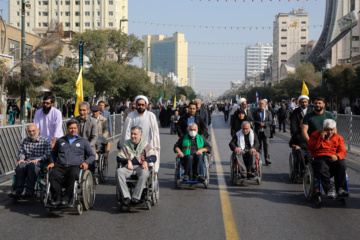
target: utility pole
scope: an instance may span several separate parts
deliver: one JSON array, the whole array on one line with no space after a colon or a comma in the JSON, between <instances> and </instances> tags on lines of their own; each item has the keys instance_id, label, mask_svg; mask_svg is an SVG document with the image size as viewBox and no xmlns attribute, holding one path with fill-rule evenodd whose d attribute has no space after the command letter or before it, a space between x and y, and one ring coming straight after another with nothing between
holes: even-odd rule
<instances>
[{"instance_id":1,"label":"utility pole","mask_svg":"<svg viewBox=\"0 0 360 240\"><path fill-rule=\"evenodd\" d=\"M25 0L22 0L21 17L21 78L24 78L25 76L24 66L25 52ZM21 111L20 116L20 121L25 120L25 108L26 94L26 90L22 85L20 91L21 92L20 99L20 107Z\"/></svg>"}]
</instances>

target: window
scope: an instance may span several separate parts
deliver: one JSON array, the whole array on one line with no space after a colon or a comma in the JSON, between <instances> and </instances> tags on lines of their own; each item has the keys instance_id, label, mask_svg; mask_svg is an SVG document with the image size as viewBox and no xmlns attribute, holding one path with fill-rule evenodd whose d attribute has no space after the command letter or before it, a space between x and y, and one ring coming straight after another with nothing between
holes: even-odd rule
<instances>
[{"instance_id":1,"label":"window","mask_svg":"<svg viewBox=\"0 0 360 240\"><path fill-rule=\"evenodd\" d=\"M30 16L30 12L28 10L27 12L27 16Z\"/></svg>"},{"instance_id":2,"label":"window","mask_svg":"<svg viewBox=\"0 0 360 240\"><path fill-rule=\"evenodd\" d=\"M301 39L306 39L306 37L301 37Z\"/></svg>"},{"instance_id":3,"label":"window","mask_svg":"<svg viewBox=\"0 0 360 240\"><path fill-rule=\"evenodd\" d=\"M80 1L75 1L75 5L80 5Z\"/></svg>"},{"instance_id":4,"label":"window","mask_svg":"<svg viewBox=\"0 0 360 240\"><path fill-rule=\"evenodd\" d=\"M20 23L18 21L17 26L18 27L20 27Z\"/></svg>"},{"instance_id":5,"label":"window","mask_svg":"<svg viewBox=\"0 0 360 240\"><path fill-rule=\"evenodd\" d=\"M284 40L288 38L286 37L281 37L281 39L285 39Z\"/></svg>"},{"instance_id":6,"label":"window","mask_svg":"<svg viewBox=\"0 0 360 240\"><path fill-rule=\"evenodd\" d=\"M58 5L58 1L55 1L55 5Z\"/></svg>"},{"instance_id":7,"label":"window","mask_svg":"<svg viewBox=\"0 0 360 240\"><path fill-rule=\"evenodd\" d=\"M100 1L97 1L97 4L100 5Z\"/></svg>"},{"instance_id":8,"label":"window","mask_svg":"<svg viewBox=\"0 0 360 240\"><path fill-rule=\"evenodd\" d=\"M282 22L282 24L286 24L288 22Z\"/></svg>"},{"instance_id":9,"label":"window","mask_svg":"<svg viewBox=\"0 0 360 240\"><path fill-rule=\"evenodd\" d=\"M56 10L55 15L58 16L58 12Z\"/></svg>"},{"instance_id":10,"label":"window","mask_svg":"<svg viewBox=\"0 0 360 240\"><path fill-rule=\"evenodd\" d=\"M113 22L109 22L109 27L112 27L113 26Z\"/></svg>"},{"instance_id":11,"label":"window","mask_svg":"<svg viewBox=\"0 0 360 240\"><path fill-rule=\"evenodd\" d=\"M41 23L39 21L38 26L41 27Z\"/></svg>"},{"instance_id":12,"label":"window","mask_svg":"<svg viewBox=\"0 0 360 240\"><path fill-rule=\"evenodd\" d=\"M90 5L90 1L85 1L85 5Z\"/></svg>"},{"instance_id":13,"label":"window","mask_svg":"<svg viewBox=\"0 0 360 240\"><path fill-rule=\"evenodd\" d=\"M68 22L66 22L65 25L66 27L70 27L70 23Z\"/></svg>"},{"instance_id":14,"label":"window","mask_svg":"<svg viewBox=\"0 0 360 240\"><path fill-rule=\"evenodd\" d=\"M281 29L282 32L287 32L287 29L283 29L285 28Z\"/></svg>"},{"instance_id":15,"label":"window","mask_svg":"<svg viewBox=\"0 0 360 240\"><path fill-rule=\"evenodd\" d=\"M8 55L10 55L14 57L15 58L19 59L20 57L20 42L15 41L10 39L8 39Z\"/></svg>"},{"instance_id":16,"label":"window","mask_svg":"<svg viewBox=\"0 0 360 240\"><path fill-rule=\"evenodd\" d=\"M304 48L307 46L304 44L302 44L301 47Z\"/></svg>"},{"instance_id":17,"label":"window","mask_svg":"<svg viewBox=\"0 0 360 240\"><path fill-rule=\"evenodd\" d=\"M100 27L100 22L97 22L97 26Z\"/></svg>"},{"instance_id":18,"label":"window","mask_svg":"<svg viewBox=\"0 0 360 240\"><path fill-rule=\"evenodd\" d=\"M100 16L100 11L97 11L97 15Z\"/></svg>"},{"instance_id":19,"label":"window","mask_svg":"<svg viewBox=\"0 0 360 240\"><path fill-rule=\"evenodd\" d=\"M288 61L286 60L281 60L281 63L286 63Z\"/></svg>"},{"instance_id":20,"label":"window","mask_svg":"<svg viewBox=\"0 0 360 240\"><path fill-rule=\"evenodd\" d=\"M70 12L65 12L65 16L70 16Z\"/></svg>"},{"instance_id":21,"label":"window","mask_svg":"<svg viewBox=\"0 0 360 240\"><path fill-rule=\"evenodd\" d=\"M48 12L43 12L42 15L44 16L48 16Z\"/></svg>"},{"instance_id":22,"label":"window","mask_svg":"<svg viewBox=\"0 0 360 240\"><path fill-rule=\"evenodd\" d=\"M75 12L75 16L80 16L80 12Z\"/></svg>"},{"instance_id":23,"label":"window","mask_svg":"<svg viewBox=\"0 0 360 240\"><path fill-rule=\"evenodd\" d=\"M307 30L305 29L301 29L302 32L305 32Z\"/></svg>"},{"instance_id":24,"label":"window","mask_svg":"<svg viewBox=\"0 0 360 240\"><path fill-rule=\"evenodd\" d=\"M39 12L39 16L41 16L41 12Z\"/></svg>"},{"instance_id":25,"label":"window","mask_svg":"<svg viewBox=\"0 0 360 240\"><path fill-rule=\"evenodd\" d=\"M39 37L41 37L41 34L38 34Z\"/></svg>"},{"instance_id":26,"label":"window","mask_svg":"<svg viewBox=\"0 0 360 240\"><path fill-rule=\"evenodd\" d=\"M281 52L281 55L287 55L287 53L285 52Z\"/></svg>"},{"instance_id":27,"label":"window","mask_svg":"<svg viewBox=\"0 0 360 240\"><path fill-rule=\"evenodd\" d=\"M351 0L350 7L350 11L354 11L355 9L355 0Z\"/></svg>"},{"instance_id":28,"label":"window","mask_svg":"<svg viewBox=\"0 0 360 240\"><path fill-rule=\"evenodd\" d=\"M359 52L360 48L358 47L353 47L352 51L353 49L353 52Z\"/></svg>"},{"instance_id":29,"label":"window","mask_svg":"<svg viewBox=\"0 0 360 240\"><path fill-rule=\"evenodd\" d=\"M38 4L41 5L41 1L38 1Z\"/></svg>"},{"instance_id":30,"label":"window","mask_svg":"<svg viewBox=\"0 0 360 240\"><path fill-rule=\"evenodd\" d=\"M27 27L30 27L30 23L28 21L27 23Z\"/></svg>"},{"instance_id":31,"label":"window","mask_svg":"<svg viewBox=\"0 0 360 240\"><path fill-rule=\"evenodd\" d=\"M70 1L65 1L65 5L70 5Z\"/></svg>"},{"instance_id":32,"label":"window","mask_svg":"<svg viewBox=\"0 0 360 240\"><path fill-rule=\"evenodd\" d=\"M109 11L109 16L113 16L113 11Z\"/></svg>"},{"instance_id":33,"label":"window","mask_svg":"<svg viewBox=\"0 0 360 240\"><path fill-rule=\"evenodd\" d=\"M47 1L43 1L43 5L48 5L48 2Z\"/></svg>"},{"instance_id":34,"label":"window","mask_svg":"<svg viewBox=\"0 0 360 240\"><path fill-rule=\"evenodd\" d=\"M86 11L85 14L85 16L90 16L90 12L88 11Z\"/></svg>"},{"instance_id":35,"label":"window","mask_svg":"<svg viewBox=\"0 0 360 240\"><path fill-rule=\"evenodd\" d=\"M17 12L17 16L20 16L20 12Z\"/></svg>"},{"instance_id":36,"label":"window","mask_svg":"<svg viewBox=\"0 0 360 240\"><path fill-rule=\"evenodd\" d=\"M286 44L282 44L281 47L287 47L287 45Z\"/></svg>"},{"instance_id":37,"label":"window","mask_svg":"<svg viewBox=\"0 0 360 240\"><path fill-rule=\"evenodd\" d=\"M80 27L80 23L78 22L76 22L75 25L76 27Z\"/></svg>"},{"instance_id":38,"label":"window","mask_svg":"<svg viewBox=\"0 0 360 240\"><path fill-rule=\"evenodd\" d=\"M113 5L113 1L109 1L109 5Z\"/></svg>"},{"instance_id":39,"label":"window","mask_svg":"<svg viewBox=\"0 0 360 240\"><path fill-rule=\"evenodd\" d=\"M17 5L20 5L20 1L17 1Z\"/></svg>"},{"instance_id":40,"label":"window","mask_svg":"<svg viewBox=\"0 0 360 240\"><path fill-rule=\"evenodd\" d=\"M43 25L43 27L48 27L48 23L44 22L42 23Z\"/></svg>"},{"instance_id":41,"label":"window","mask_svg":"<svg viewBox=\"0 0 360 240\"><path fill-rule=\"evenodd\" d=\"M359 36L353 36L352 39L354 41L359 41Z\"/></svg>"},{"instance_id":42,"label":"window","mask_svg":"<svg viewBox=\"0 0 360 240\"><path fill-rule=\"evenodd\" d=\"M306 21L302 21L301 24L306 24L307 22Z\"/></svg>"},{"instance_id":43,"label":"window","mask_svg":"<svg viewBox=\"0 0 360 240\"><path fill-rule=\"evenodd\" d=\"M86 22L85 25L85 27L90 27L90 22Z\"/></svg>"}]
</instances>

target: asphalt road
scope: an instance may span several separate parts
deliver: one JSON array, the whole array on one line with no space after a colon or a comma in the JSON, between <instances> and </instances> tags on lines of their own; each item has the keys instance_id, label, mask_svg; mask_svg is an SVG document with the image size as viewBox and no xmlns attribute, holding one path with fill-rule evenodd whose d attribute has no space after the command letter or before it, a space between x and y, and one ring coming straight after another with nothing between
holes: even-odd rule
<instances>
[{"instance_id":1,"label":"asphalt road","mask_svg":"<svg viewBox=\"0 0 360 240\"><path fill-rule=\"evenodd\" d=\"M277 132L275 137L270 142L271 166L263 166L263 180L260 186L253 182L246 182L241 186L232 186L229 182L229 165L230 151L228 145L230 138L230 131L221 114L215 111L213 115L213 154L215 163L211 170L211 181L208 189L204 189L203 185L188 187L179 190L173 185L175 153L171 150L178 137L169 133L169 129L161 129L161 165L159 174L160 188L160 202L149 211L144 208L136 208L129 212L120 212L117 206L115 195L115 157L117 153L114 141L110 157L110 177L106 183L97 186L96 202L94 208L79 216L74 212L60 212L55 216L48 217L44 206L38 201L21 202L15 205L8 196L10 184L0 184L0 239L114 239L169 239L173 240L194 239L346 239L358 239L360 232L358 225L360 218L360 179L359 175L360 167L358 157L350 154L347 161L351 195L345 208L337 202L325 199L322 209L315 204L304 199L302 184L291 183L288 176L288 158L290 151L288 145L289 135Z\"/></svg>"}]
</instances>

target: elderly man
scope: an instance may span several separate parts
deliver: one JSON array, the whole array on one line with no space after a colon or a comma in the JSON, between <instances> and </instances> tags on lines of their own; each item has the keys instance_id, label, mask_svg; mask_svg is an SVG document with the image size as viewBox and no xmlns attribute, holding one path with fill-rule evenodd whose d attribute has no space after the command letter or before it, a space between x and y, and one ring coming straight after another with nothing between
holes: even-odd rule
<instances>
[{"instance_id":1,"label":"elderly man","mask_svg":"<svg viewBox=\"0 0 360 240\"><path fill-rule=\"evenodd\" d=\"M79 123L79 127L78 131L79 135L89 141L90 145L95 153L96 153L96 144L98 136L98 131L96 119L92 118L89 114L90 110L90 106L88 102L79 102L79 116L75 117L75 118Z\"/></svg>"},{"instance_id":2,"label":"elderly man","mask_svg":"<svg viewBox=\"0 0 360 240\"><path fill-rule=\"evenodd\" d=\"M100 115L106 118L108 122L109 130L109 136L112 137L112 123L110 115L110 112L106 110L105 109L105 102L103 101L99 101L98 106L99 104L100 110Z\"/></svg>"},{"instance_id":3,"label":"elderly man","mask_svg":"<svg viewBox=\"0 0 360 240\"><path fill-rule=\"evenodd\" d=\"M203 164L204 160L203 157L203 153L211 151L211 145L207 142L205 138L198 134L198 127L196 123L190 123L188 128L188 132L184 136L180 137L176 144L174 146L174 151L178 157L182 158L185 170L185 173L183 177L183 181L189 181L191 177L193 180L204 181L205 179L203 171ZM195 167L195 169L192 168Z\"/></svg>"},{"instance_id":4,"label":"elderly man","mask_svg":"<svg viewBox=\"0 0 360 240\"><path fill-rule=\"evenodd\" d=\"M157 160L155 151L151 145L144 139L142 137L142 128L138 126L131 127L131 139L126 140L123 145L117 157L117 161L126 167L117 168L116 172L117 184L122 194L121 194L124 200L124 205L129 206L130 202L136 204L140 202L141 197L143 189L147 180L149 176L149 163L153 163ZM129 178L134 172L138 177L138 181L133 191L132 197L130 193L126 183L126 178Z\"/></svg>"},{"instance_id":5,"label":"elderly man","mask_svg":"<svg viewBox=\"0 0 360 240\"><path fill-rule=\"evenodd\" d=\"M272 115L270 111L265 109L266 103L266 101L262 100L260 100L259 105L259 109L253 113L252 119L253 119L255 126L255 131L258 137L260 144L260 150L263 146L264 154L264 156L266 165L267 165L271 164L269 151L269 147L270 127L272 123Z\"/></svg>"},{"instance_id":6,"label":"elderly man","mask_svg":"<svg viewBox=\"0 0 360 240\"><path fill-rule=\"evenodd\" d=\"M19 161L17 162L16 175L15 197L19 197L22 195L26 180L26 188L25 195L26 197L34 195L34 189L37 175L44 166L50 155L51 151L51 143L49 139L43 136L39 136L39 129L33 124L28 127L28 135L23 141L20 148L18 157Z\"/></svg>"},{"instance_id":7,"label":"elderly man","mask_svg":"<svg viewBox=\"0 0 360 240\"><path fill-rule=\"evenodd\" d=\"M67 131L67 135L58 139L51 153L50 162L47 168L48 172L52 168L49 178L51 185L50 189L53 197L51 205L56 206L60 204L63 205L67 205L72 196L75 181L79 178L80 169L87 170L89 166L93 164L95 157L94 152L87 140L78 135L79 124L77 120L71 119L66 123ZM64 185L65 191L63 196L61 196L61 190ZM65 182L62 180L66 179Z\"/></svg>"},{"instance_id":8,"label":"elderly man","mask_svg":"<svg viewBox=\"0 0 360 240\"><path fill-rule=\"evenodd\" d=\"M331 119L326 119L323 123L323 127L321 131L316 131L312 134L308 143L308 149L311 153L311 157L315 159L313 163L314 170L315 176L320 176L323 188L326 193L328 198L333 199L336 197L336 193L330 181L331 175L333 175L335 179L335 187L340 197L348 196L346 178L346 164L344 159L346 155L344 140L340 135L336 134L336 122Z\"/></svg>"},{"instance_id":9,"label":"elderly man","mask_svg":"<svg viewBox=\"0 0 360 240\"><path fill-rule=\"evenodd\" d=\"M302 136L303 136L306 142L308 142L312 133L316 131L317 131L321 130L323 125L323 121L327 119L331 119L335 120L335 119L332 113L324 110L325 106L325 99L321 97L316 97L314 100L314 111L311 112L306 114L303 119L302 122L301 128L302 132Z\"/></svg>"},{"instance_id":10,"label":"elderly man","mask_svg":"<svg viewBox=\"0 0 360 240\"><path fill-rule=\"evenodd\" d=\"M195 101L196 105L196 112L203 118L206 125L209 125L209 115L207 109L204 108L206 107L203 107L200 99L196 99Z\"/></svg>"},{"instance_id":11,"label":"elderly man","mask_svg":"<svg viewBox=\"0 0 360 240\"><path fill-rule=\"evenodd\" d=\"M99 106L97 105L95 105L91 107L92 115L93 118L96 119L97 123L98 134L102 135L103 136L107 139L109 135L109 127L108 122L106 118L100 115L100 110L101 110Z\"/></svg>"},{"instance_id":12,"label":"elderly man","mask_svg":"<svg viewBox=\"0 0 360 240\"><path fill-rule=\"evenodd\" d=\"M230 149L234 154L238 163L239 167L240 176L243 178L254 177L254 166L256 159L256 152L259 151L260 145L257 136L251 128L249 121L244 121L241 125L241 130L237 132L235 136L234 136L229 144Z\"/></svg>"},{"instance_id":13,"label":"elderly man","mask_svg":"<svg viewBox=\"0 0 360 240\"><path fill-rule=\"evenodd\" d=\"M179 112L177 110L174 112L174 116L173 114L170 119L171 123L171 132L177 133L178 123L180 119Z\"/></svg>"},{"instance_id":14,"label":"elderly man","mask_svg":"<svg viewBox=\"0 0 360 240\"><path fill-rule=\"evenodd\" d=\"M302 95L298 98L300 105L300 107L296 108L292 113L290 117L290 129L291 135L295 135L299 137L297 138L302 138L301 128L301 124L302 120L306 114L311 112L311 109L308 107L309 103L309 97L306 95Z\"/></svg>"},{"instance_id":15,"label":"elderly man","mask_svg":"<svg viewBox=\"0 0 360 240\"><path fill-rule=\"evenodd\" d=\"M155 164L155 170L157 173L159 169L160 159L160 138L157 120L155 114L146 110L148 103L149 103L148 98L142 95L140 95L135 98L136 107L136 111L130 113L127 118L124 125L121 137L119 141L121 146L123 145L126 140L130 139L131 135L131 127L138 126L142 128L142 134L143 134L142 138L145 140L154 148L157 160Z\"/></svg>"},{"instance_id":16,"label":"elderly man","mask_svg":"<svg viewBox=\"0 0 360 240\"><path fill-rule=\"evenodd\" d=\"M62 115L60 111L54 107L55 98L51 95L52 96L45 96L43 99L43 104L41 109L37 110L34 119L34 123L37 127L39 130L41 135L48 138L49 139L51 143L51 147L53 148L58 138L62 137L64 134L63 135L62 124Z\"/></svg>"},{"instance_id":17,"label":"elderly man","mask_svg":"<svg viewBox=\"0 0 360 240\"><path fill-rule=\"evenodd\" d=\"M136 106L135 99L136 96L132 96L131 95L130 100L129 108L126 108L126 110L124 110L123 119L123 124L124 124L128 115L132 112L136 110Z\"/></svg>"},{"instance_id":18,"label":"elderly man","mask_svg":"<svg viewBox=\"0 0 360 240\"><path fill-rule=\"evenodd\" d=\"M181 137L185 135L188 129L189 124L192 123L196 123L198 127L199 131L198 131L201 136L207 137L208 135L208 129L206 123L205 123L203 118L198 114L196 114L196 103L192 102L189 105L188 109L188 113L181 116L178 126L178 136Z\"/></svg>"}]
</instances>

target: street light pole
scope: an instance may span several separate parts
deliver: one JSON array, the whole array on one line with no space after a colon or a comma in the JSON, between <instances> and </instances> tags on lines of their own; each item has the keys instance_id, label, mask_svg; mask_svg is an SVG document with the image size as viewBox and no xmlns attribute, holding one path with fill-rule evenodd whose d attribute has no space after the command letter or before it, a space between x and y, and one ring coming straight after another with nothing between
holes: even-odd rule
<instances>
[{"instance_id":1,"label":"street light pole","mask_svg":"<svg viewBox=\"0 0 360 240\"><path fill-rule=\"evenodd\" d=\"M24 66L25 52L25 0L22 0L21 17L21 78L24 78L25 76ZM20 92L20 110L21 108L20 121L25 120L25 109L26 93L26 89L22 86L21 85Z\"/></svg>"}]
</instances>

